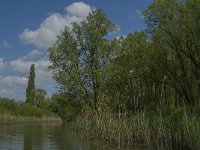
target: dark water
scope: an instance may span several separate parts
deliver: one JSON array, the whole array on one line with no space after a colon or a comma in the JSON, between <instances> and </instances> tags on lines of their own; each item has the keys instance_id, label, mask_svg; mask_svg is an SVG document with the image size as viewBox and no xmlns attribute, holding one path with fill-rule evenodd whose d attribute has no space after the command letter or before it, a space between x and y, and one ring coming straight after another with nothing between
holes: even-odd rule
<instances>
[{"instance_id":1,"label":"dark water","mask_svg":"<svg viewBox=\"0 0 200 150\"><path fill-rule=\"evenodd\" d=\"M24 124L0 125L0 150L115 150L120 148L116 145L109 145L101 142L97 140L90 141L85 137L83 132L78 131L71 126L65 126L61 124L54 124L50 123L52 124ZM145 148L141 146L137 146L135 147L122 147L119 149L128 150L132 150L133 149L138 150L142 150Z\"/></svg>"}]
</instances>

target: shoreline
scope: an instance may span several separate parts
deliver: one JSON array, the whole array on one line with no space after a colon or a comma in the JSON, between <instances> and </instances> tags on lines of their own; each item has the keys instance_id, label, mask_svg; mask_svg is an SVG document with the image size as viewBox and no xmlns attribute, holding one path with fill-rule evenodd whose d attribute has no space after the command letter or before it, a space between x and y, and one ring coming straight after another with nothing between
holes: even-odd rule
<instances>
[{"instance_id":1,"label":"shoreline","mask_svg":"<svg viewBox=\"0 0 200 150\"><path fill-rule=\"evenodd\" d=\"M64 121L60 118L58 117L49 117L43 116L45 117L26 117L22 116L8 115L0 115L0 125L10 124L17 123L49 123L58 122L62 122Z\"/></svg>"}]
</instances>

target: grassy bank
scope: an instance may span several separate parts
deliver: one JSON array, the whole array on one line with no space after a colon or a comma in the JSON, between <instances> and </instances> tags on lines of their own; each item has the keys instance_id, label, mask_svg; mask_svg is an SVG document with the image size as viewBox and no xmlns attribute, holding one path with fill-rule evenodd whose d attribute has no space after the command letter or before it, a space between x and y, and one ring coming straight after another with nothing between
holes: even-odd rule
<instances>
[{"instance_id":1,"label":"grassy bank","mask_svg":"<svg viewBox=\"0 0 200 150\"><path fill-rule=\"evenodd\" d=\"M200 148L200 123L198 110L196 109L189 110L181 108L176 109L168 110L162 113L156 112L150 112L150 111L137 114L127 115L129 114L121 114L119 119L119 114L115 115L107 113L102 114L98 122L93 116L85 115L77 119L77 124L86 131L87 136L91 139L100 138L110 143L114 143L119 145L119 147L126 145L133 145L137 143L147 144L150 147L161 149L179 149L183 150L198 149Z\"/></svg>"}]
</instances>

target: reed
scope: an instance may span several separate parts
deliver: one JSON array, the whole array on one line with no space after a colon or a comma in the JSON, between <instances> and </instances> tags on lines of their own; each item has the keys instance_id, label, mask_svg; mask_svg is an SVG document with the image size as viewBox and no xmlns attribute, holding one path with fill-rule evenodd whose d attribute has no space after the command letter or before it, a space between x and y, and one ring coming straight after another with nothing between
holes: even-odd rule
<instances>
[{"instance_id":1,"label":"reed","mask_svg":"<svg viewBox=\"0 0 200 150\"><path fill-rule=\"evenodd\" d=\"M147 145L151 148L166 149L179 149L183 150L198 149L200 148L200 121L197 112L192 112L184 108L177 108L172 110L167 110L164 112L146 112L135 114L129 114L128 117L123 117L119 118L112 114L108 113L103 113L100 119L99 123L97 128L96 120L94 116L82 116L77 119L77 123L79 127L84 129L89 139L101 138L103 140L113 144L114 143L119 145L119 147L127 145L131 146L137 143L141 143Z\"/></svg>"}]
</instances>

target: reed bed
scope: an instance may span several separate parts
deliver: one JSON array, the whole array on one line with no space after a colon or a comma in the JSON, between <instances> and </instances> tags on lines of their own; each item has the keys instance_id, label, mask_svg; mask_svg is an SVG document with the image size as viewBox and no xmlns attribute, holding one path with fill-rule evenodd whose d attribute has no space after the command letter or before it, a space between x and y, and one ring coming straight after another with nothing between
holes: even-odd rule
<instances>
[{"instance_id":1,"label":"reed bed","mask_svg":"<svg viewBox=\"0 0 200 150\"><path fill-rule=\"evenodd\" d=\"M167 150L169 149L186 150L200 149L200 121L197 112L192 112L182 108L177 109L164 111L165 112L146 112L135 114L124 115L124 117L119 118L115 115L107 113L103 113L99 119L98 124L94 116L89 116L85 115L77 119L77 123L79 127L84 128L87 135L90 139L100 138L110 143L114 143L119 145L119 148L123 146L132 146L138 143L144 144L151 148Z\"/></svg>"}]
</instances>

